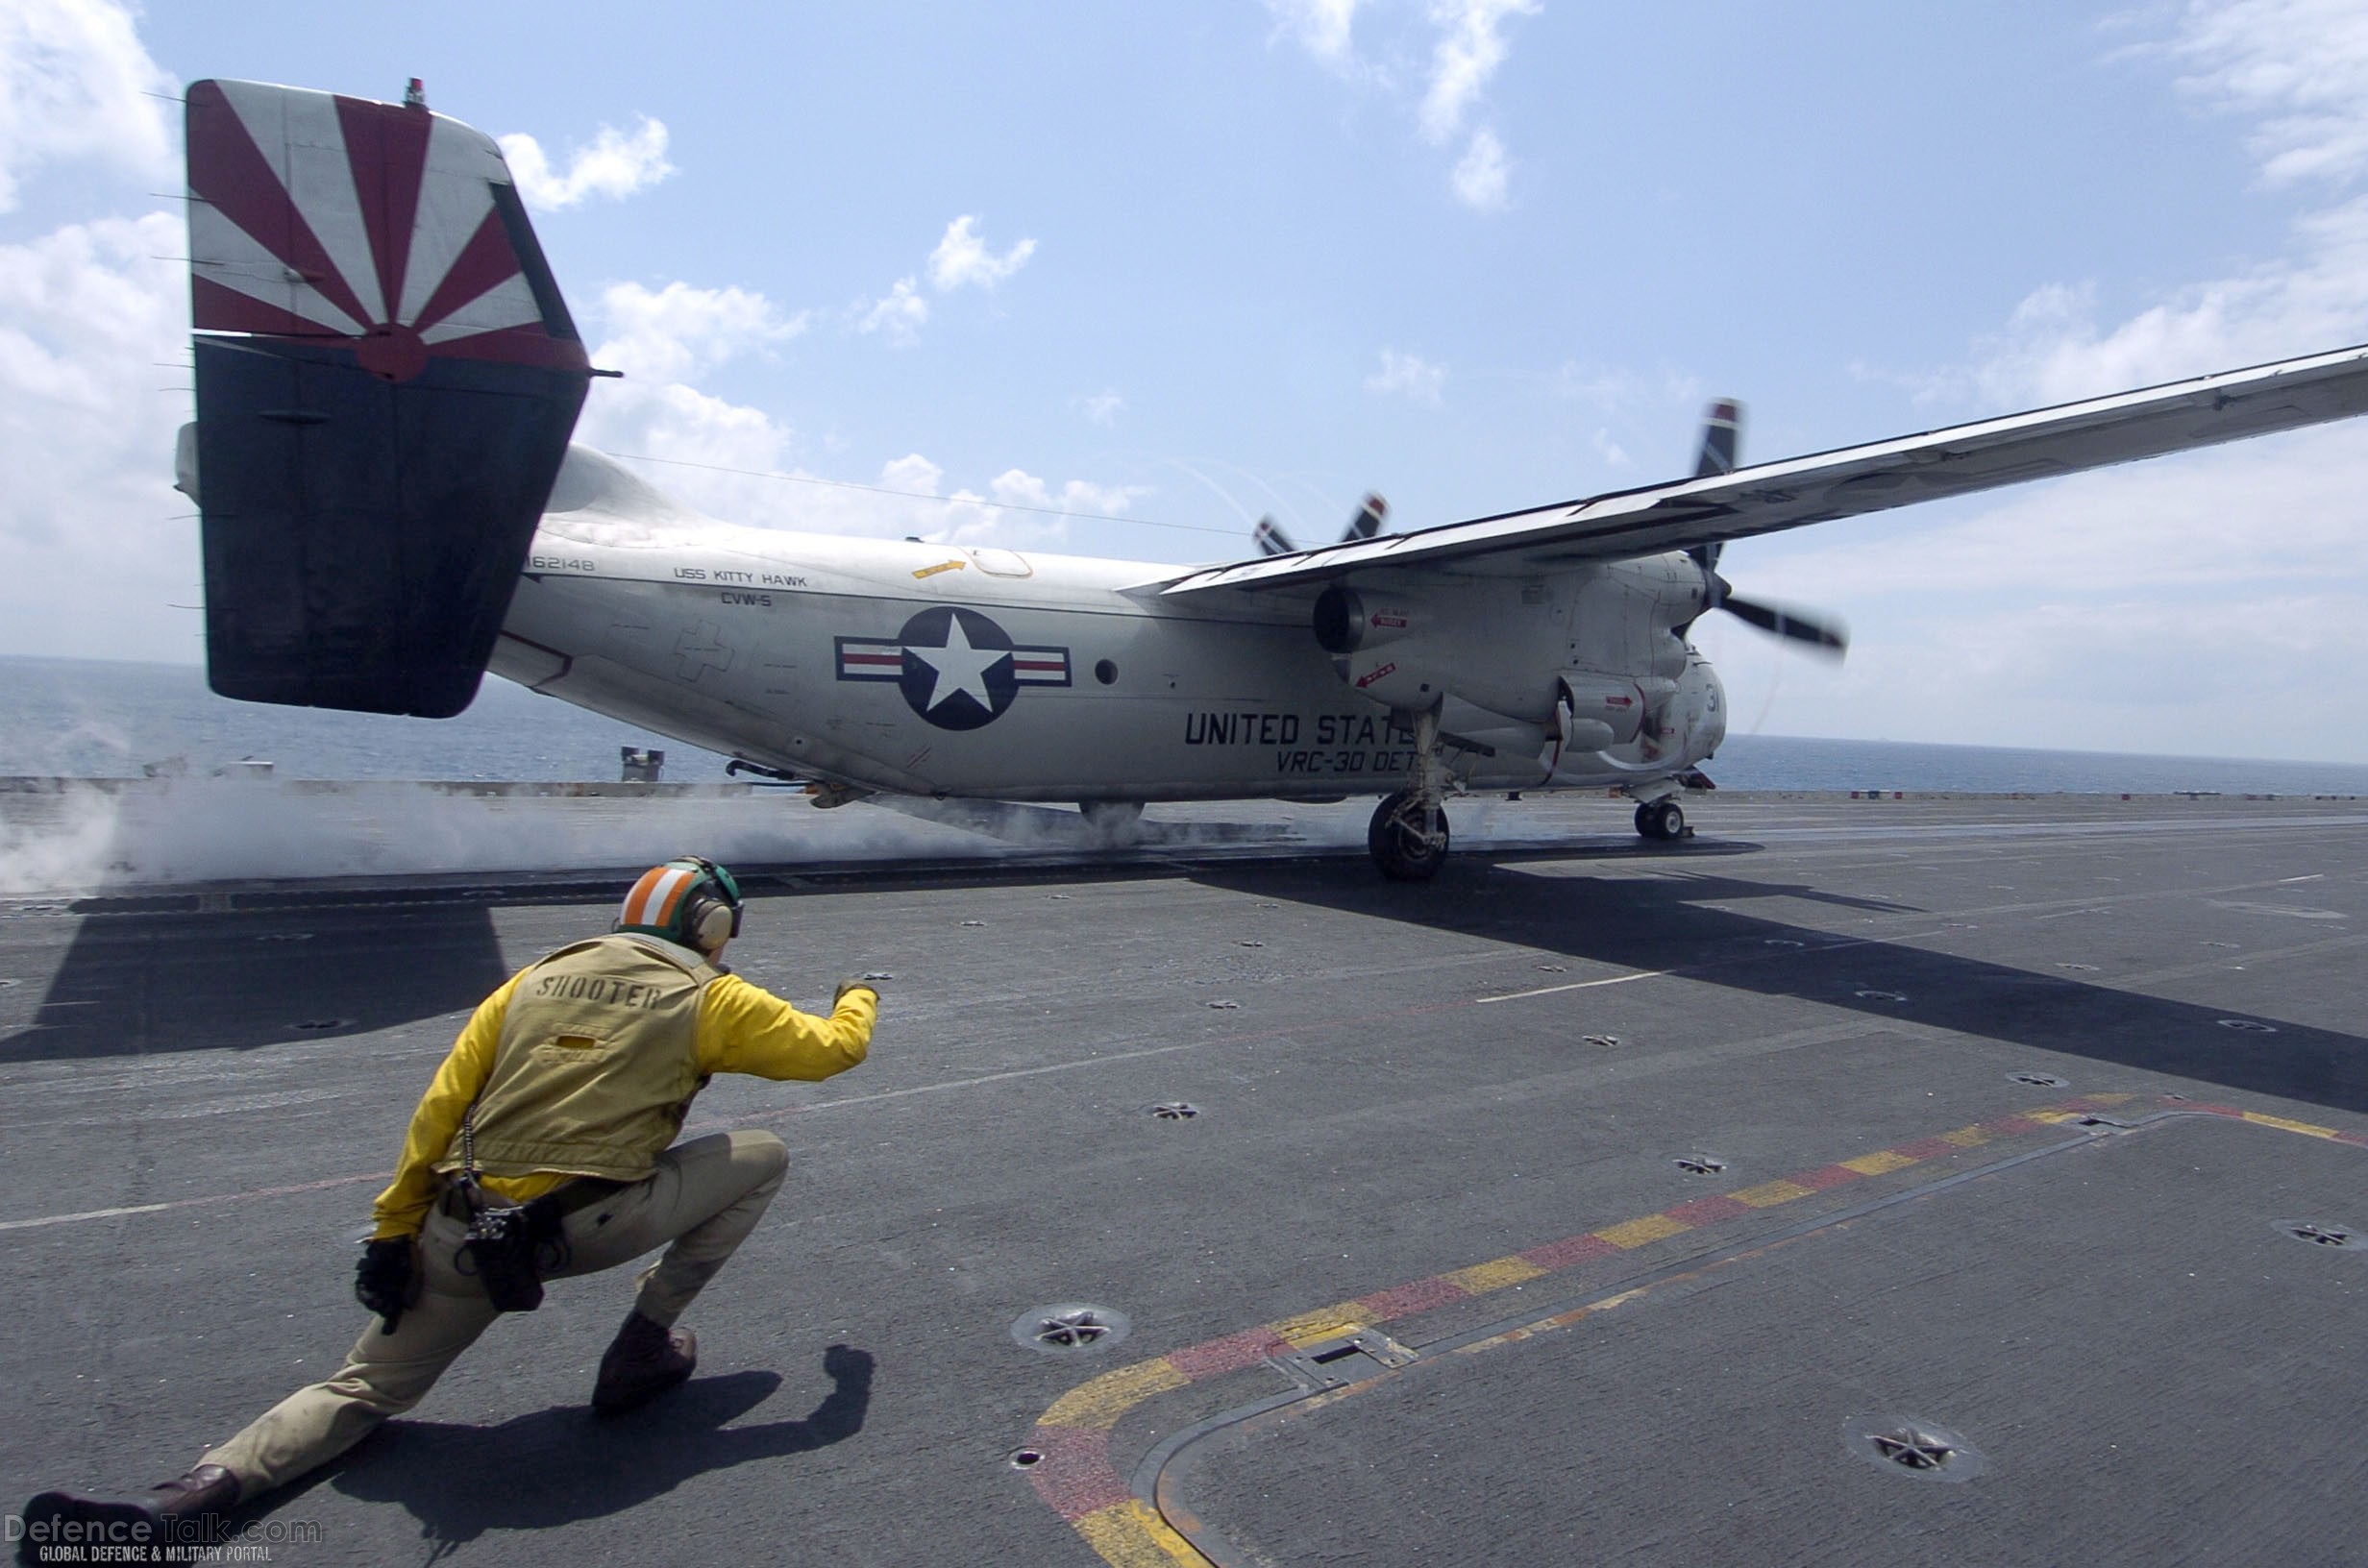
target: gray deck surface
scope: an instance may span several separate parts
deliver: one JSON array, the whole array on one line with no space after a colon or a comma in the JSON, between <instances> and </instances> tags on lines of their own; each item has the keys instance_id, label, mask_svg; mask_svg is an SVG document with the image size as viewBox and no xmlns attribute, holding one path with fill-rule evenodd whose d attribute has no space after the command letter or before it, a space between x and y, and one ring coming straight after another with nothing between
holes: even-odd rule
<instances>
[{"instance_id":1,"label":"gray deck surface","mask_svg":"<svg viewBox=\"0 0 2368 1568\"><path fill-rule=\"evenodd\" d=\"M273 1563L2314 1563L2368 1560L2368 807L2354 801L1708 797L1690 808L1697 839L1644 846L1616 800L1501 802L1431 886L1385 885L1360 853L1262 844L1221 806L1151 815L1186 826L1132 857L782 867L759 873L735 968L811 1006L854 969L891 972L872 1061L822 1086L718 1080L692 1127L768 1126L790 1141L794 1171L767 1221L693 1311L703 1358L693 1384L629 1421L594 1423L585 1407L595 1360L629 1299L624 1273L556 1286L542 1311L499 1324L417 1411L254 1516L320 1527L320 1544L274 1546ZM178 1470L298 1383L328 1374L358 1326L350 1264L412 1104L475 1001L519 964L607 922L615 876L187 889L0 906L0 1509L50 1485L140 1484ZM1073 1303L1126 1315L1124 1338L1066 1354L1016 1343L1016 1318ZM1949 1461L1928 1475L1862 1453L1884 1421L1949 1439ZM2301 1223L2352 1233L2349 1247L2295 1237Z\"/></svg>"}]
</instances>

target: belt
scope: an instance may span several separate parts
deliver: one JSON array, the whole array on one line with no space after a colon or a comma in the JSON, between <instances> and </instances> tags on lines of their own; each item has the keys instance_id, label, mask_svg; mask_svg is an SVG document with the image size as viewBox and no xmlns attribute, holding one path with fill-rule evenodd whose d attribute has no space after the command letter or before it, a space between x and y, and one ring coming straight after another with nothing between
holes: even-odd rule
<instances>
[{"instance_id":1,"label":"belt","mask_svg":"<svg viewBox=\"0 0 2368 1568\"><path fill-rule=\"evenodd\" d=\"M563 1216L590 1207L633 1184L620 1180L590 1177L574 1177L534 1201L549 1203Z\"/></svg>"},{"instance_id":2,"label":"belt","mask_svg":"<svg viewBox=\"0 0 2368 1568\"><path fill-rule=\"evenodd\" d=\"M486 1196L505 1207L526 1207L530 1204L542 1205L563 1217L589 1207L633 1184L620 1180L580 1176L572 1178L534 1199L520 1204L487 1189ZM470 1217L455 1208L457 1188L447 1174L438 1202L450 1217L464 1219Z\"/></svg>"}]
</instances>

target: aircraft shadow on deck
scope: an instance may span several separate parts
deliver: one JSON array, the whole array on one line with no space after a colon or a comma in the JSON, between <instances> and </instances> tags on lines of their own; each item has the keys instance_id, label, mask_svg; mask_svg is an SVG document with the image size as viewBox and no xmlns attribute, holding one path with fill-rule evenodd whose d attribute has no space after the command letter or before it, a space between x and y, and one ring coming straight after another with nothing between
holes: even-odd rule
<instances>
[{"instance_id":1,"label":"aircraft shadow on deck","mask_svg":"<svg viewBox=\"0 0 2368 1568\"><path fill-rule=\"evenodd\" d=\"M638 868L489 879L472 887L399 878L363 888L259 887L227 894L232 909L202 912L199 893L91 898L72 906L83 918L37 1007L33 1027L0 1041L0 1063L85 1060L212 1049L245 1050L359 1035L471 1010L515 969L495 930L494 912L508 905L584 905L583 936L605 929L615 899ZM999 806L984 816L1031 825L1013 833L1029 847L1015 854L740 866L735 872L752 898L826 895L833 888L893 886L925 893L1018 882L1175 875L1236 857L1266 863L1339 862L1344 850L1314 847L1265 823L1175 823L1124 848L1099 841L1073 811ZM1634 841L1552 845L1557 854L1623 857L1652 851ZM1693 855L1750 852L1752 845L1720 843L1689 850ZM1371 876L1360 853L1346 875Z\"/></svg>"},{"instance_id":2,"label":"aircraft shadow on deck","mask_svg":"<svg viewBox=\"0 0 2368 1568\"><path fill-rule=\"evenodd\" d=\"M248 1049L354 1035L471 1009L510 974L493 925L494 901L421 906L303 908L218 914L136 913L84 919L27 1031L0 1042L0 1062L85 1060L210 1049Z\"/></svg>"},{"instance_id":3,"label":"aircraft shadow on deck","mask_svg":"<svg viewBox=\"0 0 2368 1568\"><path fill-rule=\"evenodd\" d=\"M1460 849L1437 881L1420 885L1379 882L1361 854L1240 840L1230 829L1196 844L1061 857L1053 864L988 858L745 868L741 880L752 896L826 897L838 886L950 891L974 886L1166 876L1447 931L1501 938L1566 957L1632 969L1684 969L1690 978L2356 1112L2368 1112L2368 1039L2277 1019L2274 1035L2224 1027L2222 1011L1874 938L1831 933L1709 906L1785 896L1880 914L1913 913L1911 906L1833 894L1805 884L1758 881L1709 868L1761 851L1746 840L1693 841L1677 849L1615 835ZM577 881L448 891L436 903L388 893L378 904L351 894L291 895L286 908L221 914L135 913L85 919L29 1030L0 1043L0 1063L261 1046L359 1034L469 1010L512 972L494 929L493 911L506 904L607 906L621 882L588 875ZM1650 879L1534 876L1517 864L1549 859L1561 864L1654 862L1673 874ZM594 910L584 931L605 928Z\"/></svg>"},{"instance_id":4,"label":"aircraft shadow on deck","mask_svg":"<svg viewBox=\"0 0 2368 1568\"><path fill-rule=\"evenodd\" d=\"M2229 1028L2221 1020L2244 1012L2168 1000L1887 940L1822 931L1708 906L1782 896L1890 913L1912 913L1912 907L1838 896L1812 887L1707 871L1691 847L1662 857L1675 877L1633 880L1535 875L1478 856L1460 857L1433 883L1418 886L1380 884L1364 866L1204 866L1193 877L1210 886L1462 934L1496 937L1574 959L1636 970L1675 969L1690 980L1803 1001L2353 1112L2368 1112L2368 1039L2278 1019L2273 1033Z\"/></svg>"}]
</instances>

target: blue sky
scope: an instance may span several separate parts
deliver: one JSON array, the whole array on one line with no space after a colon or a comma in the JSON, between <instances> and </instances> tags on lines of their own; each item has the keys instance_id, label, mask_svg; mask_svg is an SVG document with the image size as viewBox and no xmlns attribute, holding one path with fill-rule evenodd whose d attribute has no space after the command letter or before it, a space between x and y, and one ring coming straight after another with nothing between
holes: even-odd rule
<instances>
[{"instance_id":1,"label":"blue sky","mask_svg":"<svg viewBox=\"0 0 2368 1568\"><path fill-rule=\"evenodd\" d=\"M196 526L169 485L171 431L187 414L180 204L174 91L204 75L250 77L393 99L415 74L436 108L508 139L553 262L600 361L628 375L599 387L580 431L718 516L791 528L937 536L1174 562L1233 557L1263 511L1308 543L1334 534L1371 487L1408 527L1668 478L1686 465L1702 404L1728 392L1747 401L1746 458L1770 458L2368 339L2368 5L2322 0L2194 0L2194 4L1617 7L1568 0L1201 0L1194 5L507 6L175 6L136 12L96 0L0 0L0 651L196 660ZM1781 652L1736 623L1704 624L1743 725L1782 733L2368 761L2368 429L2346 426L1738 546L1724 566L1740 590L1838 612L1857 639L1839 670Z\"/></svg>"}]
</instances>

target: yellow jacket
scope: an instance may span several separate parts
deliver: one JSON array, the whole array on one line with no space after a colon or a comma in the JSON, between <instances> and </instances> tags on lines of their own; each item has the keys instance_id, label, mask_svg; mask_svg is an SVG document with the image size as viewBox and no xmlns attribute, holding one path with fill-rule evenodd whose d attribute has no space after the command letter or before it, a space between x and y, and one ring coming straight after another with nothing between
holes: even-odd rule
<instances>
[{"instance_id":1,"label":"yellow jacket","mask_svg":"<svg viewBox=\"0 0 2368 1568\"><path fill-rule=\"evenodd\" d=\"M724 974L705 987L696 1024L695 1049L700 1079L718 1072L738 1072L775 1080L823 1080L864 1061L876 1018L876 997L868 988L850 989L827 1018L811 1016L735 975ZM478 1097L491 1071L511 995L530 965L479 1005L414 1112L395 1178L375 1203L376 1238L412 1236L421 1228L436 1192L436 1165L455 1154L462 1115ZM567 1180L567 1172L539 1171L527 1175L483 1177L485 1188L520 1203L540 1195ZM631 938L695 960L698 955L654 939Z\"/></svg>"}]
</instances>

